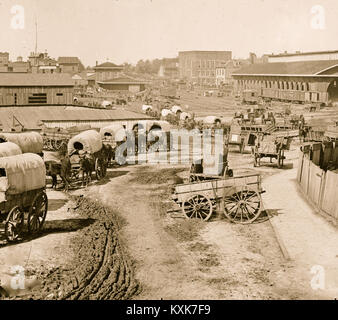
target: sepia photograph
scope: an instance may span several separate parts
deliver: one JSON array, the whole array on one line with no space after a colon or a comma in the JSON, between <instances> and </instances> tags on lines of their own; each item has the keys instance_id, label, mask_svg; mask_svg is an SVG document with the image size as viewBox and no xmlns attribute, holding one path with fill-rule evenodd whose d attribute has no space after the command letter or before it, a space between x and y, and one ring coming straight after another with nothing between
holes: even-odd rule
<instances>
[{"instance_id":1,"label":"sepia photograph","mask_svg":"<svg viewBox=\"0 0 338 320\"><path fill-rule=\"evenodd\" d=\"M338 2L333 0L0 0L0 299L5 303L21 300L117 300L116 308L123 319L193 316L216 319L215 313L223 301L337 300L338 293Z\"/></svg>"}]
</instances>

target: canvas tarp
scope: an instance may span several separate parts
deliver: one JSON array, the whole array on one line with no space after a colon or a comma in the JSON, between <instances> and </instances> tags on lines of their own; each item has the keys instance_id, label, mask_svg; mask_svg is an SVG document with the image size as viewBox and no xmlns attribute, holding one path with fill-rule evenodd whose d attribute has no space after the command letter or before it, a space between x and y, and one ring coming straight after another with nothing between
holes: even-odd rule
<instances>
[{"instance_id":1,"label":"canvas tarp","mask_svg":"<svg viewBox=\"0 0 338 320\"><path fill-rule=\"evenodd\" d=\"M163 121L147 121L146 125L146 129L148 132L152 130L161 130L164 132L169 132L171 128L171 126L169 122L165 121L161 120Z\"/></svg>"},{"instance_id":2,"label":"canvas tarp","mask_svg":"<svg viewBox=\"0 0 338 320\"><path fill-rule=\"evenodd\" d=\"M123 141L126 136L126 130L120 125L115 124L117 125L112 125L102 128L101 127L100 134L102 138L103 139L107 139L105 138L112 139L116 142L118 142Z\"/></svg>"},{"instance_id":3,"label":"canvas tarp","mask_svg":"<svg viewBox=\"0 0 338 320\"><path fill-rule=\"evenodd\" d=\"M68 153L70 156L73 152L77 151L82 150L88 153L93 154L101 150L102 148L102 139L100 133L94 130L87 130L89 131L84 131L70 139L68 143Z\"/></svg>"},{"instance_id":4,"label":"canvas tarp","mask_svg":"<svg viewBox=\"0 0 338 320\"><path fill-rule=\"evenodd\" d=\"M10 195L19 194L24 192L41 188L44 188L46 183L46 172L45 165L43 159L39 156L35 154L31 153L26 153L24 154L7 157L0 158L0 168L5 170L7 176L1 178L2 181L0 185L0 192L5 192Z\"/></svg>"},{"instance_id":5,"label":"canvas tarp","mask_svg":"<svg viewBox=\"0 0 338 320\"><path fill-rule=\"evenodd\" d=\"M59 163L59 164L61 163L60 156L58 153L59 152L45 152L44 155L44 162L47 163Z\"/></svg>"},{"instance_id":6,"label":"canvas tarp","mask_svg":"<svg viewBox=\"0 0 338 320\"><path fill-rule=\"evenodd\" d=\"M16 144L11 142L7 142L3 143L0 143L0 157L5 157L22 154L20 147Z\"/></svg>"},{"instance_id":7,"label":"canvas tarp","mask_svg":"<svg viewBox=\"0 0 338 320\"><path fill-rule=\"evenodd\" d=\"M23 154L24 153L42 153L43 147L43 139L41 135L39 133L35 132L24 132L22 133L0 133L0 141L5 142L11 142L17 144L20 148Z\"/></svg>"}]
</instances>

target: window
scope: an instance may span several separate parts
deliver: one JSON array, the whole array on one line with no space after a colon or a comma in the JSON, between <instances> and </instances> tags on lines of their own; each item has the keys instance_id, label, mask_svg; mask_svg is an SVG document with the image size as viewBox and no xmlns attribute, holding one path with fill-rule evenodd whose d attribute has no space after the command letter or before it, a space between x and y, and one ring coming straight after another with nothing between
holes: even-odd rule
<instances>
[{"instance_id":1,"label":"window","mask_svg":"<svg viewBox=\"0 0 338 320\"><path fill-rule=\"evenodd\" d=\"M63 96L63 93L57 93L56 96Z\"/></svg>"},{"instance_id":2,"label":"window","mask_svg":"<svg viewBox=\"0 0 338 320\"><path fill-rule=\"evenodd\" d=\"M47 102L47 94L45 93L34 93L28 97L28 103L31 104L46 104Z\"/></svg>"}]
</instances>

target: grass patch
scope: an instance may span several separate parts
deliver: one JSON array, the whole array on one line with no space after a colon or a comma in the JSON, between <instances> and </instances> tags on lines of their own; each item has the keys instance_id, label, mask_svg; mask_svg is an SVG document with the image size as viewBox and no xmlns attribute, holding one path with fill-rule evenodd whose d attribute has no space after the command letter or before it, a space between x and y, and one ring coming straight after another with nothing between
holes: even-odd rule
<instances>
[{"instance_id":1,"label":"grass patch","mask_svg":"<svg viewBox=\"0 0 338 320\"><path fill-rule=\"evenodd\" d=\"M205 227L205 223L201 221L193 219L189 220L183 220L166 226L165 229L168 233L175 237L178 241L183 242L193 241L193 240L197 239L202 228Z\"/></svg>"},{"instance_id":2,"label":"grass patch","mask_svg":"<svg viewBox=\"0 0 338 320\"><path fill-rule=\"evenodd\" d=\"M211 248L212 246L209 244L204 243L200 242L196 242L189 245L188 249L191 251L196 252L204 252Z\"/></svg>"},{"instance_id":3,"label":"grass patch","mask_svg":"<svg viewBox=\"0 0 338 320\"><path fill-rule=\"evenodd\" d=\"M204 267L208 267L219 266L220 264L219 259L217 255L213 253L209 253L204 256L206 257L204 257L199 260L199 264Z\"/></svg>"}]
</instances>

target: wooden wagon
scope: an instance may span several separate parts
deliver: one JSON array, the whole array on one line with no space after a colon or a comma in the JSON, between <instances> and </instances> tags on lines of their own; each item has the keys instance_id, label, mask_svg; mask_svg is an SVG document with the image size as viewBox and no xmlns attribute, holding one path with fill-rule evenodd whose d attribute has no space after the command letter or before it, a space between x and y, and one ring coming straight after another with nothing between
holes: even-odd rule
<instances>
[{"instance_id":1,"label":"wooden wagon","mask_svg":"<svg viewBox=\"0 0 338 320\"><path fill-rule=\"evenodd\" d=\"M272 159L276 159L278 168L283 167L285 158L284 150L289 150L292 138L288 136L278 136L272 135L270 136L264 135L262 136L258 136L255 147L253 147L254 166L256 167L261 165L261 159L266 157L270 159L270 163L272 163Z\"/></svg>"},{"instance_id":2,"label":"wooden wagon","mask_svg":"<svg viewBox=\"0 0 338 320\"><path fill-rule=\"evenodd\" d=\"M5 236L8 241L15 241L20 239L23 233L26 219L28 233L34 235L40 231L44 223L47 214L48 206L48 199L45 190L45 176L46 174L45 165L41 157L35 154L26 153L24 154L0 158L0 222L4 223Z\"/></svg>"},{"instance_id":3,"label":"wooden wagon","mask_svg":"<svg viewBox=\"0 0 338 320\"><path fill-rule=\"evenodd\" d=\"M172 198L181 208L184 215L189 219L194 218L200 219L205 221L209 220L214 212L221 212L232 222L242 224L249 224L256 220L262 212L263 206L261 195L262 191L261 182L261 178L259 174L248 174L225 179L225 178L194 182L185 184L176 185Z\"/></svg>"},{"instance_id":4,"label":"wooden wagon","mask_svg":"<svg viewBox=\"0 0 338 320\"><path fill-rule=\"evenodd\" d=\"M71 138L79 133L90 129L90 126L86 125L82 126L77 126L66 129L60 128L44 128L41 133L43 140L44 150L53 151L58 151L67 146L68 143Z\"/></svg>"},{"instance_id":5,"label":"wooden wagon","mask_svg":"<svg viewBox=\"0 0 338 320\"><path fill-rule=\"evenodd\" d=\"M235 145L239 146L239 150L241 154L242 153L244 152L246 146L253 146L255 141L255 135L257 131L255 130L251 130L253 126L236 126L231 126L230 131L228 135L228 145ZM263 127L261 126L254 126L255 127Z\"/></svg>"},{"instance_id":6,"label":"wooden wagon","mask_svg":"<svg viewBox=\"0 0 338 320\"><path fill-rule=\"evenodd\" d=\"M69 157L70 157L72 176L73 180L78 180L81 167L81 158L88 157L91 163L98 181L105 177L107 169L107 161L100 133L94 130L87 130L73 137L69 140L67 148Z\"/></svg>"}]
</instances>

